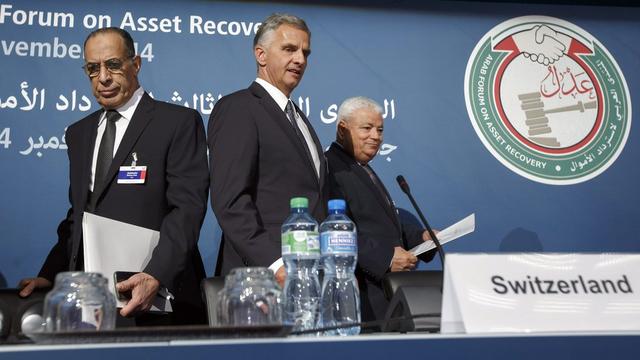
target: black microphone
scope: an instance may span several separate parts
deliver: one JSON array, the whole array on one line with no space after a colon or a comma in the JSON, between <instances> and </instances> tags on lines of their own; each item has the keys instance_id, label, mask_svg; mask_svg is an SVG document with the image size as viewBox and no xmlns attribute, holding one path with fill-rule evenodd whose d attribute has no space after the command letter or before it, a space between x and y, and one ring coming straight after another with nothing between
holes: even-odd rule
<instances>
[{"instance_id":1,"label":"black microphone","mask_svg":"<svg viewBox=\"0 0 640 360\"><path fill-rule=\"evenodd\" d=\"M423 224L427 230L432 240L436 246L441 262L443 268L444 270L444 251L439 241L436 236L420 209L415 200L411 194L409 186L407 182L402 175L397 175L396 179L399 185L402 190L408 197L414 208L418 214Z\"/></svg>"}]
</instances>

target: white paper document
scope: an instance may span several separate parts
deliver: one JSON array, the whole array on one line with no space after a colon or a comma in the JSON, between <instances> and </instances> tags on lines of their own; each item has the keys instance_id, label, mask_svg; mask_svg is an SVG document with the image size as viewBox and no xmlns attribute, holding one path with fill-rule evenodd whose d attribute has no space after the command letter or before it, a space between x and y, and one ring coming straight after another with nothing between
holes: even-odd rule
<instances>
[{"instance_id":1,"label":"white paper document","mask_svg":"<svg viewBox=\"0 0 640 360\"><path fill-rule=\"evenodd\" d=\"M100 273L109 280L109 290L115 295L115 291L113 275L115 271L126 271L139 272L143 270L150 260L153 251L159 240L159 232L154 230L122 222L85 212L83 216L83 246L85 271ZM154 312L172 312L170 301L164 297L156 296L150 311ZM126 304L118 300L118 308Z\"/></svg>"},{"instance_id":2,"label":"white paper document","mask_svg":"<svg viewBox=\"0 0 640 360\"><path fill-rule=\"evenodd\" d=\"M441 245L465 235L469 234L475 230L475 213L472 214L443 230L436 235ZM409 250L414 256L417 256L436 247L433 241L429 240Z\"/></svg>"}]
</instances>

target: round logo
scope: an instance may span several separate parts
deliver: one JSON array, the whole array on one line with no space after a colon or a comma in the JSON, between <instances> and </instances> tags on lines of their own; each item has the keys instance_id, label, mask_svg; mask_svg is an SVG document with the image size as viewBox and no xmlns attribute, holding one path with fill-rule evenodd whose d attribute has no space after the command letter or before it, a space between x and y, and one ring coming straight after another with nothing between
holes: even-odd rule
<instances>
[{"instance_id":1,"label":"round logo","mask_svg":"<svg viewBox=\"0 0 640 360\"><path fill-rule=\"evenodd\" d=\"M465 77L465 97L468 114L476 132L488 150L505 166L525 178L546 184L565 185L586 181L605 171L618 157L625 145L631 126L631 104L627 85L621 70L606 48L587 32L575 25L560 19L541 16L526 16L512 19L498 25L488 32L477 44L468 62Z\"/></svg>"}]
</instances>

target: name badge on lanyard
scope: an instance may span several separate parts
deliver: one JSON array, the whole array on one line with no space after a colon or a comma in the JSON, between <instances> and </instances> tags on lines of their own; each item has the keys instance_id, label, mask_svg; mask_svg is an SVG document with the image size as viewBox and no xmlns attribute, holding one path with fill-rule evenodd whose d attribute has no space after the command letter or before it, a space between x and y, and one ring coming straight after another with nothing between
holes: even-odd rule
<instances>
[{"instance_id":1,"label":"name badge on lanyard","mask_svg":"<svg viewBox=\"0 0 640 360\"><path fill-rule=\"evenodd\" d=\"M131 166L120 166L118 174L117 184L144 184L146 179L147 166L136 166L137 160L137 155L135 152L132 154L133 160Z\"/></svg>"}]
</instances>

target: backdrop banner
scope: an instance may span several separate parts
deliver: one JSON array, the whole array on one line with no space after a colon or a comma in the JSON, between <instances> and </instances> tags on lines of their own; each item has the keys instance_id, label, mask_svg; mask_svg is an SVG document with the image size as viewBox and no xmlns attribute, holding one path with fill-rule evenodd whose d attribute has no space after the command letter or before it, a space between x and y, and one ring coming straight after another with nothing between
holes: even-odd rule
<instances>
[{"instance_id":1,"label":"backdrop banner","mask_svg":"<svg viewBox=\"0 0 640 360\"><path fill-rule=\"evenodd\" d=\"M632 109L637 108L640 80L640 8L444 1L382 7L200 1L111 1L107 7L103 1L0 0L0 224L2 231L0 258L0 286L14 287L20 278L36 275L56 237L56 228L68 209L68 167L64 128L98 108L83 70L83 43L87 34L98 27L117 26L131 32L142 60L140 83L155 98L199 110L205 122L220 97L246 87L257 77L251 42L262 20L274 12L288 12L305 18L312 32L312 52L304 79L291 96L309 118L326 148L334 138L337 107L347 96L369 96L384 106L384 143L372 165L386 185L398 207L414 212L393 179L400 173L410 182L413 194L434 228L441 229L471 213L476 213L476 231L444 247L455 252L639 252L640 189L640 150ZM210 209L198 243L209 275L214 269L221 232ZM437 259L426 267L440 267Z\"/></svg>"}]
</instances>

